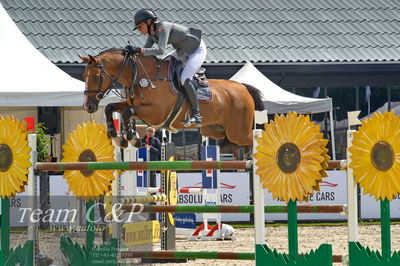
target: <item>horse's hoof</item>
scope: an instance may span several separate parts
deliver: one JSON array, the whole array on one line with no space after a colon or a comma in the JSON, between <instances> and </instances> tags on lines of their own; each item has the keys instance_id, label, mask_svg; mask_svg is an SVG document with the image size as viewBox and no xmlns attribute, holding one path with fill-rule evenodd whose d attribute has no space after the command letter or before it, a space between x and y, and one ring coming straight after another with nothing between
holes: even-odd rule
<instances>
[{"instance_id":1,"label":"horse's hoof","mask_svg":"<svg viewBox=\"0 0 400 266\"><path fill-rule=\"evenodd\" d=\"M126 139L130 142L134 137L133 133L132 132L128 132L126 135Z\"/></svg>"},{"instance_id":2,"label":"horse's hoof","mask_svg":"<svg viewBox=\"0 0 400 266\"><path fill-rule=\"evenodd\" d=\"M118 138L113 138L114 141L116 145L124 149L128 147L128 141L125 139L121 137L116 137Z\"/></svg>"},{"instance_id":3,"label":"horse's hoof","mask_svg":"<svg viewBox=\"0 0 400 266\"><path fill-rule=\"evenodd\" d=\"M129 141L129 142L133 147L137 148L141 148L142 146L142 144L141 139L137 138L135 138Z\"/></svg>"},{"instance_id":4,"label":"horse's hoof","mask_svg":"<svg viewBox=\"0 0 400 266\"><path fill-rule=\"evenodd\" d=\"M135 147L137 148L141 148L143 146L142 143L141 139L139 137L138 140L136 143Z\"/></svg>"}]
</instances>

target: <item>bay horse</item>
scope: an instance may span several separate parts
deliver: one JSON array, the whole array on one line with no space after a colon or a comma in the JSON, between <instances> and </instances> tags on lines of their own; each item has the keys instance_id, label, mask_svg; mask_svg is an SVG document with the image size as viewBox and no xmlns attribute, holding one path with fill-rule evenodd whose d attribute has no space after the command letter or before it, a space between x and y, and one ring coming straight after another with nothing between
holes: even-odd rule
<instances>
[{"instance_id":1,"label":"bay horse","mask_svg":"<svg viewBox=\"0 0 400 266\"><path fill-rule=\"evenodd\" d=\"M116 81L124 85L126 97L123 102L108 104L105 109L108 133L119 146L126 147L129 143L138 146L138 138L134 135L129 122L130 118L139 119L156 128L164 126L167 119L170 123L167 129L174 131L185 128L194 128L195 126L186 127L181 123L190 108L189 103L184 101L174 118L170 115L178 99L177 95L171 90L168 77L168 67L169 61L159 59L153 56L133 55L128 55L121 49L113 48L102 52L96 56L79 56L87 64L83 76L85 83L85 95L83 107L87 112L92 113L97 111L99 102L111 89L112 84ZM212 90L212 100L208 102L200 102L200 112L203 118L203 123L200 129L202 135L218 140L224 139L239 146L251 147L253 143L252 131L254 120L254 110L264 110L260 91L252 86L229 80L210 79L207 84ZM128 133L125 137L118 137L114 126L112 112L122 113L123 125Z\"/></svg>"}]
</instances>

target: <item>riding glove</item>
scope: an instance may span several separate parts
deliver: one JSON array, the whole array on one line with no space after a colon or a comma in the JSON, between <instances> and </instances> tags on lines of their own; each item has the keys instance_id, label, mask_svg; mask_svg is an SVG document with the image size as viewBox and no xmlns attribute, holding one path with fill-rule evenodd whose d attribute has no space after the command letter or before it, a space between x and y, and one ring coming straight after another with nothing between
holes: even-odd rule
<instances>
[{"instance_id":1,"label":"riding glove","mask_svg":"<svg viewBox=\"0 0 400 266\"><path fill-rule=\"evenodd\" d=\"M125 53L130 54L136 54L141 52L141 48L139 47L134 47L130 45L127 45L124 49Z\"/></svg>"}]
</instances>

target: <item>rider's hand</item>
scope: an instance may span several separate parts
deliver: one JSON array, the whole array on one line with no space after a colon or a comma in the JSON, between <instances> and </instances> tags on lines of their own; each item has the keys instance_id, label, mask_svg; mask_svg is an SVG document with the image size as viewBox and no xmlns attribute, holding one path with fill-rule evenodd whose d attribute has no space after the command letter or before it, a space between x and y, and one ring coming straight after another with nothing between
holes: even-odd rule
<instances>
[{"instance_id":1,"label":"rider's hand","mask_svg":"<svg viewBox=\"0 0 400 266\"><path fill-rule=\"evenodd\" d=\"M127 45L124 49L124 51L128 54L134 54L141 53L141 48L139 47L134 47L130 45Z\"/></svg>"}]
</instances>

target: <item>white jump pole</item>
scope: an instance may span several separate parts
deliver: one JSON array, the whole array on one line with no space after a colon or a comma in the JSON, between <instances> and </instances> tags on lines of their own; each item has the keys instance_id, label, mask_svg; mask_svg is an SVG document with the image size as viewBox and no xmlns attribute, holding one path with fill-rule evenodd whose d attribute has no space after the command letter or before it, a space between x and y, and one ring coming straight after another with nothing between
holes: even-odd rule
<instances>
[{"instance_id":1,"label":"white jump pole","mask_svg":"<svg viewBox=\"0 0 400 266\"><path fill-rule=\"evenodd\" d=\"M265 232L265 212L264 208L265 202L264 190L262 187L260 176L256 174L258 168L255 162L254 154L257 152L258 143L257 139L262 136L262 130L258 129L254 129L253 132L253 190L254 212L255 239L255 244L257 245L266 243ZM255 124L261 124L268 122L267 110L263 111L255 111Z\"/></svg>"},{"instance_id":2,"label":"white jump pole","mask_svg":"<svg viewBox=\"0 0 400 266\"><path fill-rule=\"evenodd\" d=\"M335 121L333 119L333 112L332 108L329 112L330 118L330 123L331 139L332 156L333 161L334 160L336 160L335 139L334 125Z\"/></svg>"},{"instance_id":3,"label":"white jump pole","mask_svg":"<svg viewBox=\"0 0 400 266\"><path fill-rule=\"evenodd\" d=\"M121 193L120 192L120 176L118 172L114 170L113 176L114 174L114 180L111 187L112 189L112 194L111 192L112 198L112 202L113 206L118 203L120 202ZM112 224L112 238L118 240L117 242L118 247L116 248L119 248L120 244L120 240L119 227L117 222L113 219ZM114 148L114 152L115 156L114 157L116 161L121 161L121 157L120 148L115 145Z\"/></svg>"},{"instance_id":4,"label":"white jump pole","mask_svg":"<svg viewBox=\"0 0 400 266\"><path fill-rule=\"evenodd\" d=\"M353 136L355 130L350 130L350 126L361 124L357 117L361 111L356 111L354 112L348 112L348 116L349 130L347 130L347 150L346 154L347 158L347 185L348 217L348 242L358 242L359 238L358 231L358 211L357 200L358 196L357 189L357 185L354 181L353 170L349 166L351 162L350 154L348 149L352 146Z\"/></svg>"},{"instance_id":5,"label":"white jump pole","mask_svg":"<svg viewBox=\"0 0 400 266\"><path fill-rule=\"evenodd\" d=\"M37 161L37 152L36 147L37 141L36 134L28 134L28 145L31 149L30 154L30 158L31 166L28 170L28 185L27 189L28 199L28 207L32 210L36 210L36 206L37 186L36 177L34 171L35 165ZM33 256L32 261L35 262L35 257L37 242L36 240L37 224L30 219L28 221L28 236L27 240L31 240L33 244Z\"/></svg>"},{"instance_id":6,"label":"white jump pole","mask_svg":"<svg viewBox=\"0 0 400 266\"><path fill-rule=\"evenodd\" d=\"M256 153L258 144L257 138L261 137L261 130L257 129L253 131L253 190L254 210L254 214L255 236L255 244L257 245L266 243L265 236L265 222L264 199L264 190L261 183L260 176L256 174L258 168L254 162L254 154Z\"/></svg>"}]
</instances>

